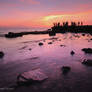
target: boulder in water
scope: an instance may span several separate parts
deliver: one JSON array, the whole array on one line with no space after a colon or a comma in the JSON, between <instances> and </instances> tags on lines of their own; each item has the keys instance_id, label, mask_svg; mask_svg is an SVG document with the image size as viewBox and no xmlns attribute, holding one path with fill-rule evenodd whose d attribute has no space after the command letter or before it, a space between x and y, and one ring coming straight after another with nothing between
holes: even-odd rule
<instances>
[{"instance_id":1,"label":"boulder in water","mask_svg":"<svg viewBox=\"0 0 92 92\"><path fill-rule=\"evenodd\" d=\"M4 56L4 54L1 50L0 52L0 58L3 58Z\"/></svg>"},{"instance_id":2,"label":"boulder in water","mask_svg":"<svg viewBox=\"0 0 92 92\"><path fill-rule=\"evenodd\" d=\"M65 74L66 74L72 69L68 66L64 66L60 69L62 69L62 73Z\"/></svg>"},{"instance_id":3,"label":"boulder in water","mask_svg":"<svg viewBox=\"0 0 92 92\"><path fill-rule=\"evenodd\" d=\"M82 62L82 64L84 64L88 66L92 66L92 60L90 59L84 59Z\"/></svg>"},{"instance_id":4,"label":"boulder in water","mask_svg":"<svg viewBox=\"0 0 92 92\"><path fill-rule=\"evenodd\" d=\"M48 44L52 44L52 42L48 42Z\"/></svg>"},{"instance_id":5,"label":"boulder in water","mask_svg":"<svg viewBox=\"0 0 92 92\"><path fill-rule=\"evenodd\" d=\"M88 54L92 54L92 48L84 48L81 50Z\"/></svg>"},{"instance_id":6,"label":"boulder in water","mask_svg":"<svg viewBox=\"0 0 92 92\"><path fill-rule=\"evenodd\" d=\"M42 46L44 44L40 42L39 45L40 46Z\"/></svg>"},{"instance_id":7,"label":"boulder in water","mask_svg":"<svg viewBox=\"0 0 92 92\"><path fill-rule=\"evenodd\" d=\"M76 53L73 51L71 51L71 55L74 55Z\"/></svg>"}]
</instances>

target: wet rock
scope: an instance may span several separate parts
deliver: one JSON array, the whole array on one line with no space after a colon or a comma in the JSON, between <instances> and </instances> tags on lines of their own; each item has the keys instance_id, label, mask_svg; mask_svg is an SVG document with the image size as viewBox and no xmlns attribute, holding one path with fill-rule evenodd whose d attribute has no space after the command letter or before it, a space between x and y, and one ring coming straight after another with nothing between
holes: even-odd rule
<instances>
[{"instance_id":1,"label":"wet rock","mask_svg":"<svg viewBox=\"0 0 92 92\"><path fill-rule=\"evenodd\" d=\"M20 83L25 83L29 82L30 84L33 83L37 82L35 83L40 82L41 82L47 79L49 77L44 73L43 72L41 69L36 69L34 70L33 70L26 72L22 73L24 74L19 74L17 77L17 82Z\"/></svg>"},{"instance_id":2,"label":"wet rock","mask_svg":"<svg viewBox=\"0 0 92 92\"><path fill-rule=\"evenodd\" d=\"M74 55L76 53L73 51L71 51L71 55Z\"/></svg>"},{"instance_id":3,"label":"wet rock","mask_svg":"<svg viewBox=\"0 0 92 92\"><path fill-rule=\"evenodd\" d=\"M40 42L39 45L40 46L42 46L44 44Z\"/></svg>"},{"instance_id":4,"label":"wet rock","mask_svg":"<svg viewBox=\"0 0 92 92\"><path fill-rule=\"evenodd\" d=\"M85 34L82 34L82 36L85 36Z\"/></svg>"},{"instance_id":5,"label":"wet rock","mask_svg":"<svg viewBox=\"0 0 92 92\"><path fill-rule=\"evenodd\" d=\"M61 47L65 47L65 45L60 45Z\"/></svg>"},{"instance_id":6,"label":"wet rock","mask_svg":"<svg viewBox=\"0 0 92 92\"><path fill-rule=\"evenodd\" d=\"M55 36L56 34L56 32L50 31L49 32L49 36Z\"/></svg>"},{"instance_id":7,"label":"wet rock","mask_svg":"<svg viewBox=\"0 0 92 92\"><path fill-rule=\"evenodd\" d=\"M85 48L81 50L85 52L85 53L92 54L92 48Z\"/></svg>"},{"instance_id":8,"label":"wet rock","mask_svg":"<svg viewBox=\"0 0 92 92\"><path fill-rule=\"evenodd\" d=\"M61 39L58 40L61 41Z\"/></svg>"},{"instance_id":9,"label":"wet rock","mask_svg":"<svg viewBox=\"0 0 92 92\"><path fill-rule=\"evenodd\" d=\"M63 66L61 69L63 74L66 74L72 69L68 66Z\"/></svg>"},{"instance_id":10,"label":"wet rock","mask_svg":"<svg viewBox=\"0 0 92 92\"><path fill-rule=\"evenodd\" d=\"M48 44L52 44L52 42L48 42Z\"/></svg>"},{"instance_id":11,"label":"wet rock","mask_svg":"<svg viewBox=\"0 0 92 92\"><path fill-rule=\"evenodd\" d=\"M90 59L84 59L82 62L82 64L84 64L88 66L92 66L92 60Z\"/></svg>"},{"instance_id":12,"label":"wet rock","mask_svg":"<svg viewBox=\"0 0 92 92\"><path fill-rule=\"evenodd\" d=\"M33 49L29 48L30 51Z\"/></svg>"},{"instance_id":13,"label":"wet rock","mask_svg":"<svg viewBox=\"0 0 92 92\"><path fill-rule=\"evenodd\" d=\"M4 54L1 50L0 52L0 58L3 58L4 56Z\"/></svg>"},{"instance_id":14,"label":"wet rock","mask_svg":"<svg viewBox=\"0 0 92 92\"><path fill-rule=\"evenodd\" d=\"M78 35L74 35L74 37L79 38L81 37Z\"/></svg>"}]
</instances>

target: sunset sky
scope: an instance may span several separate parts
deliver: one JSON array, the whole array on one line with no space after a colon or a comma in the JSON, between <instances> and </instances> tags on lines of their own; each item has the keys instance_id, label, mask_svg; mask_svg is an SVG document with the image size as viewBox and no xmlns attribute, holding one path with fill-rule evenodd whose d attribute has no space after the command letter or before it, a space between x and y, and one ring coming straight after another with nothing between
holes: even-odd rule
<instances>
[{"instance_id":1,"label":"sunset sky","mask_svg":"<svg viewBox=\"0 0 92 92\"><path fill-rule=\"evenodd\" d=\"M4 27L48 27L52 26L53 22L60 22L62 23L64 21L70 21L68 22L74 21L78 22L79 21L83 21L85 25L86 24L91 25L92 23L92 0L0 0L0 26L2 27L6 26Z\"/></svg>"}]
</instances>

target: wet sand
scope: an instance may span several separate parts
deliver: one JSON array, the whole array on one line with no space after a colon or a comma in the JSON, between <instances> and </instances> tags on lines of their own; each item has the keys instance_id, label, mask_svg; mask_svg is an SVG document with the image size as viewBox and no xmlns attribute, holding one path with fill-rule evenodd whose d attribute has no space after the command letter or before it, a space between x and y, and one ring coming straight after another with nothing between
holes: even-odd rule
<instances>
[{"instance_id":1,"label":"wet sand","mask_svg":"<svg viewBox=\"0 0 92 92\"><path fill-rule=\"evenodd\" d=\"M86 54L80 49L87 48L91 48L92 46L92 40L90 40L92 37L90 34L86 34L84 37L82 34L72 34L68 33L66 34L57 34L57 35L53 37L49 37L48 35L27 35L20 38L8 39L7 39L3 37L2 40L0 37L0 46L0 50L4 51L5 53L5 55L3 59L0 59L0 92L2 91L9 92L32 92L30 91L39 92L92 92L92 67L86 66L81 63L82 60L86 58L87 59L92 59L92 55ZM38 68L42 69L44 72L48 77L49 78L45 81L41 83L32 84L28 85L18 85L16 82L18 74L23 73L29 71L33 69L38 69ZM71 67L71 71L66 75L63 75L61 69L63 66L67 66ZM73 56L69 53L73 50L75 53ZM43 45L41 46L39 46L39 42L43 43ZM47 44L51 42L53 44Z\"/></svg>"}]
</instances>

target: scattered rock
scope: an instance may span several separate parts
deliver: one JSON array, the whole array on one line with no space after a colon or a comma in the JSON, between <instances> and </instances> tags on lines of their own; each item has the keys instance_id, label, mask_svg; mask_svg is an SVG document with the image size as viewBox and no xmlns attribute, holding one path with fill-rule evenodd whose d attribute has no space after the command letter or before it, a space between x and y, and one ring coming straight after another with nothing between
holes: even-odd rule
<instances>
[{"instance_id":1,"label":"scattered rock","mask_svg":"<svg viewBox=\"0 0 92 92\"><path fill-rule=\"evenodd\" d=\"M41 69L35 69L37 70L33 70L26 72L22 73L24 74L19 74L17 77L18 84L19 83L23 83L26 82L24 83L29 82L31 84L32 83L41 82L47 79L48 78L43 72Z\"/></svg>"},{"instance_id":2,"label":"scattered rock","mask_svg":"<svg viewBox=\"0 0 92 92\"><path fill-rule=\"evenodd\" d=\"M30 51L33 49L29 48Z\"/></svg>"},{"instance_id":3,"label":"scattered rock","mask_svg":"<svg viewBox=\"0 0 92 92\"><path fill-rule=\"evenodd\" d=\"M74 35L74 37L79 38L81 37L78 35Z\"/></svg>"},{"instance_id":4,"label":"scattered rock","mask_svg":"<svg viewBox=\"0 0 92 92\"><path fill-rule=\"evenodd\" d=\"M62 69L62 73L65 74L66 74L72 69L68 66L64 66L60 69Z\"/></svg>"},{"instance_id":5,"label":"scattered rock","mask_svg":"<svg viewBox=\"0 0 92 92\"><path fill-rule=\"evenodd\" d=\"M61 41L61 39L58 40Z\"/></svg>"},{"instance_id":6,"label":"scattered rock","mask_svg":"<svg viewBox=\"0 0 92 92\"><path fill-rule=\"evenodd\" d=\"M4 56L4 54L1 50L0 52L0 58L3 58Z\"/></svg>"},{"instance_id":7,"label":"scattered rock","mask_svg":"<svg viewBox=\"0 0 92 92\"><path fill-rule=\"evenodd\" d=\"M82 36L85 36L85 34L82 34Z\"/></svg>"},{"instance_id":8,"label":"scattered rock","mask_svg":"<svg viewBox=\"0 0 92 92\"><path fill-rule=\"evenodd\" d=\"M39 45L40 46L42 46L44 44L40 42Z\"/></svg>"},{"instance_id":9,"label":"scattered rock","mask_svg":"<svg viewBox=\"0 0 92 92\"><path fill-rule=\"evenodd\" d=\"M52 42L48 42L48 44L52 44Z\"/></svg>"},{"instance_id":10,"label":"scattered rock","mask_svg":"<svg viewBox=\"0 0 92 92\"><path fill-rule=\"evenodd\" d=\"M85 52L85 53L92 54L92 48L85 48L81 50Z\"/></svg>"},{"instance_id":11,"label":"scattered rock","mask_svg":"<svg viewBox=\"0 0 92 92\"><path fill-rule=\"evenodd\" d=\"M76 53L73 51L71 51L71 55L74 55Z\"/></svg>"},{"instance_id":12,"label":"scattered rock","mask_svg":"<svg viewBox=\"0 0 92 92\"><path fill-rule=\"evenodd\" d=\"M65 45L60 45L61 47L65 47Z\"/></svg>"},{"instance_id":13,"label":"scattered rock","mask_svg":"<svg viewBox=\"0 0 92 92\"><path fill-rule=\"evenodd\" d=\"M92 60L90 59L86 60L88 59L84 59L82 62L82 64L89 65L87 66L92 66Z\"/></svg>"}]
</instances>

